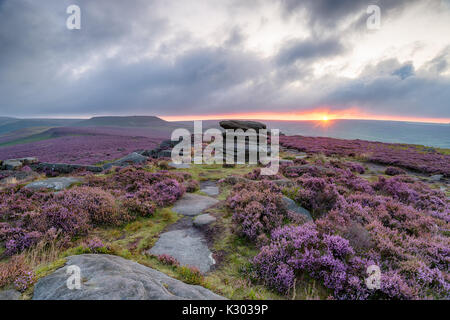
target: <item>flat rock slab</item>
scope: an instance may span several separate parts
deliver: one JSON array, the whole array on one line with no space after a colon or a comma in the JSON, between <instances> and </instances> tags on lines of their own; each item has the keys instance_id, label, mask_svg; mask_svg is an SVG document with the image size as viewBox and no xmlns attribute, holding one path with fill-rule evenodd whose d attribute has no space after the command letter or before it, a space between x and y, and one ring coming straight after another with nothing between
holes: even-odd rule
<instances>
[{"instance_id":1,"label":"flat rock slab","mask_svg":"<svg viewBox=\"0 0 450 320\"><path fill-rule=\"evenodd\" d=\"M24 187L33 190L48 189L58 191L60 191L68 188L74 184L80 182L82 182L82 179L71 177L59 177L55 178L51 178L43 180L31 182Z\"/></svg>"},{"instance_id":2,"label":"flat rock slab","mask_svg":"<svg viewBox=\"0 0 450 320\"><path fill-rule=\"evenodd\" d=\"M311 215L309 211L306 209L300 206L293 200L285 196L284 195L282 199L286 206L288 210L290 210L303 215L308 219L306 220L313 220Z\"/></svg>"},{"instance_id":3,"label":"flat rock slab","mask_svg":"<svg viewBox=\"0 0 450 320\"><path fill-rule=\"evenodd\" d=\"M201 214L203 215L196 216L193 221L193 225L197 227L202 227L210 224L216 221L216 218L212 216L209 214Z\"/></svg>"},{"instance_id":4,"label":"flat rock slab","mask_svg":"<svg viewBox=\"0 0 450 320\"><path fill-rule=\"evenodd\" d=\"M218 200L207 196L197 195L199 194L186 193L181 199L177 201L172 209L175 212L187 216L195 216L200 214L206 209L218 203Z\"/></svg>"},{"instance_id":5,"label":"flat rock slab","mask_svg":"<svg viewBox=\"0 0 450 320\"><path fill-rule=\"evenodd\" d=\"M177 164L172 162L170 162L169 161L168 166L176 169L188 169L192 166L190 164L186 163Z\"/></svg>"},{"instance_id":6,"label":"flat rock slab","mask_svg":"<svg viewBox=\"0 0 450 320\"><path fill-rule=\"evenodd\" d=\"M53 273L39 280L36 284L34 290L33 300L178 300L182 299L209 300L219 300L224 298L200 286L186 284L170 277L161 272L118 256L97 254L86 254L68 257L66 265ZM81 289L68 289L66 282L70 275L67 268L72 265L80 267Z\"/></svg>"},{"instance_id":7,"label":"flat rock slab","mask_svg":"<svg viewBox=\"0 0 450 320\"><path fill-rule=\"evenodd\" d=\"M0 300L20 300L21 294L21 293L13 289L9 289L9 290L0 291Z\"/></svg>"},{"instance_id":8,"label":"flat rock slab","mask_svg":"<svg viewBox=\"0 0 450 320\"><path fill-rule=\"evenodd\" d=\"M166 254L171 256L177 260L182 265L194 267L198 268L203 273L208 272L215 263L211 252L208 247L205 239L202 233L196 229L192 228L187 229L177 230L167 232L162 234L154 246L148 251L150 254L157 255Z\"/></svg>"},{"instance_id":9,"label":"flat rock slab","mask_svg":"<svg viewBox=\"0 0 450 320\"><path fill-rule=\"evenodd\" d=\"M214 181L202 181L204 182L200 182L200 191L210 196L217 196L219 193L219 187L218 187L216 182Z\"/></svg>"}]
</instances>

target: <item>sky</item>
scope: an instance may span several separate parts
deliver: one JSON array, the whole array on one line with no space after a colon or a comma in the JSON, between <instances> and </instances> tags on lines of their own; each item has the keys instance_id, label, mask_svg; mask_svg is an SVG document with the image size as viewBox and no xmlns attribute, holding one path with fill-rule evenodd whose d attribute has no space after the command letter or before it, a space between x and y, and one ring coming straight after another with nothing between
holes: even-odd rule
<instances>
[{"instance_id":1,"label":"sky","mask_svg":"<svg viewBox=\"0 0 450 320\"><path fill-rule=\"evenodd\" d=\"M156 115L168 120L210 119L229 118L298 120L343 118L350 119L381 119L438 122L450 123L450 0L194 0L68 0L0 0L0 116L29 117L87 117L99 115ZM67 7L74 4L81 8L81 30L70 30L66 27ZM376 30L367 28L367 21L373 14L366 11L370 4L380 7L380 27Z\"/></svg>"}]
</instances>

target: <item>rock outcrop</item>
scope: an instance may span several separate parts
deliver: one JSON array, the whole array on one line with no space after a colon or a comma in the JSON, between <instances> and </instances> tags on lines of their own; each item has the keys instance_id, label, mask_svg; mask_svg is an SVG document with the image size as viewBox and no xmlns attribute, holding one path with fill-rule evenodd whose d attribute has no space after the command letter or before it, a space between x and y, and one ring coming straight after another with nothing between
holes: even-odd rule
<instances>
[{"instance_id":1,"label":"rock outcrop","mask_svg":"<svg viewBox=\"0 0 450 320\"><path fill-rule=\"evenodd\" d=\"M222 128L227 129L231 129L235 130L240 129L246 130L251 129L258 130L262 129L266 129L266 125L262 123L254 121L231 120L224 120L226 121L222 121L219 123Z\"/></svg>"},{"instance_id":2,"label":"rock outcrop","mask_svg":"<svg viewBox=\"0 0 450 320\"><path fill-rule=\"evenodd\" d=\"M40 190L44 189L56 191L60 191L68 188L74 184L77 183L82 182L82 179L78 178L70 177L57 177L55 178L50 178L48 179L35 181L30 183L25 186L25 188L32 190Z\"/></svg>"},{"instance_id":3,"label":"rock outcrop","mask_svg":"<svg viewBox=\"0 0 450 320\"><path fill-rule=\"evenodd\" d=\"M64 267L41 279L35 284L33 300L176 300L183 299L206 300L220 300L224 298L200 286L186 284L170 277L161 272L126 259L114 255L86 254L67 257L67 262ZM66 282L69 278L68 267L73 265L79 266L82 280L80 289L69 289Z\"/></svg>"},{"instance_id":4,"label":"rock outcrop","mask_svg":"<svg viewBox=\"0 0 450 320\"><path fill-rule=\"evenodd\" d=\"M21 168L26 165L29 165L34 164L38 162L38 159L33 157L29 157L25 158L11 159L1 161L1 164L0 169L5 170L17 170Z\"/></svg>"},{"instance_id":5,"label":"rock outcrop","mask_svg":"<svg viewBox=\"0 0 450 320\"><path fill-rule=\"evenodd\" d=\"M140 164L146 163L148 159L149 158L136 152L134 152L122 158L110 163L105 164L102 169L108 169L114 166L123 167L131 165Z\"/></svg>"}]
</instances>

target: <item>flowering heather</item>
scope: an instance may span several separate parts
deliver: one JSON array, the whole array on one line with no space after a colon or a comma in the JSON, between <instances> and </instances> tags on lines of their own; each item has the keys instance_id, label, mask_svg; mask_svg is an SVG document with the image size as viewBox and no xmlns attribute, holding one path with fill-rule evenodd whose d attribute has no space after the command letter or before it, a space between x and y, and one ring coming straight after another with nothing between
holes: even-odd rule
<instances>
[{"instance_id":1,"label":"flowering heather","mask_svg":"<svg viewBox=\"0 0 450 320\"><path fill-rule=\"evenodd\" d=\"M94 164L99 162L117 159L137 150L150 149L154 148L162 139L142 137L143 136L130 136L99 134L85 135L77 135L75 131L73 136L66 136L34 142L4 147L0 147L0 160L33 156L44 162L59 163L88 164Z\"/></svg>"},{"instance_id":2,"label":"flowering heather","mask_svg":"<svg viewBox=\"0 0 450 320\"><path fill-rule=\"evenodd\" d=\"M158 260L164 264L174 266L179 266L179 262L173 257L169 255L165 254L161 254L163 255L158 255L156 256Z\"/></svg>"},{"instance_id":3,"label":"flowering heather","mask_svg":"<svg viewBox=\"0 0 450 320\"><path fill-rule=\"evenodd\" d=\"M251 184L240 184L236 185L227 200L228 207L233 210L233 221L240 233L252 240L256 240L262 234L270 232L275 228L281 226L283 219L287 217L287 210L283 201L281 192L272 182L263 180L257 183Z\"/></svg>"},{"instance_id":4,"label":"flowering heather","mask_svg":"<svg viewBox=\"0 0 450 320\"><path fill-rule=\"evenodd\" d=\"M140 216L150 216L158 206L164 207L172 204L184 194L184 178L191 178L188 173L163 171L152 173L147 171L143 168L131 167L112 172L105 177L85 175L86 185L77 187L57 193L36 192L16 186L0 190L0 242L4 242L5 250L4 255L13 255L33 246L39 242L59 236L61 240L68 241L74 237L85 236L93 227L102 226L116 226Z\"/></svg>"},{"instance_id":5,"label":"flowering heather","mask_svg":"<svg viewBox=\"0 0 450 320\"><path fill-rule=\"evenodd\" d=\"M200 183L196 180L190 180L186 182L185 185L186 192L194 192L199 190L200 188Z\"/></svg>"},{"instance_id":6,"label":"flowering heather","mask_svg":"<svg viewBox=\"0 0 450 320\"><path fill-rule=\"evenodd\" d=\"M278 174L274 175L261 175L261 169L259 168L257 168L253 170L245 175L245 178L252 180L275 180L284 178L282 176Z\"/></svg>"},{"instance_id":7,"label":"flowering heather","mask_svg":"<svg viewBox=\"0 0 450 320\"><path fill-rule=\"evenodd\" d=\"M394 167L387 167L385 170L385 174L391 176L401 175L406 174L406 171L400 168Z\"/></svg>"},{"instance_id":8,"label":"flowering heather","mask_svg":"<svg viewBox=\"0 0 450 320\"><path fill-rule=\"evenodd\" d=\"M21 292L23 292L32 285L34 284L35 280L35 275L33 271L27 271L26 273L17 277L14 281L14 285L15 289Z\"/></svg>"},{"instance_id":9,"label":"flowering heather","mask_svg":"<svg viewBox=\"0 0 450 320\"><path fill-rule=\"evenodd\" d=\"M356 157L361 157L369 161L382 164L399 166L404 168L426 173L435 174L440 173L448 177L450 176L450 155L445 155L438 152L433 149L419 149L419 147L411 145L374 142L359 140L347 140L324 137L283 136L280 136L280 144L285 147L296 149L303 152L312 153L321 153L329 156L334 155Z\"/></svg>"},{"instance_id":10,"label":"flowering heather","mask_svg":"<svg viewBox=\"0 0 450 320\"><path fill-rule=\"evenodd\" d=\"M295 172L298 177L293 179L297 187L289 190L293 198L312 213L316 224L290 225L273 230L268 238L262 239L263 247L253 261L257 278L282 293L287 293L291 290L296 278L304 274L321 281L323 285L333 291L333 297L340 299L376 299L449 298L450 278L448 272L450 252L449 229L450 201L444 193L432 188L427 184L405 175L388 178L380 176L378 181L371 183L356 174L360 171L350 164L339 161L322 162L301 166L292 164L282 169L285 174ZM366 266L376 264L382 269L381 290L368 290L363 281L367 276Z\"/></svg>"}]
</instances>

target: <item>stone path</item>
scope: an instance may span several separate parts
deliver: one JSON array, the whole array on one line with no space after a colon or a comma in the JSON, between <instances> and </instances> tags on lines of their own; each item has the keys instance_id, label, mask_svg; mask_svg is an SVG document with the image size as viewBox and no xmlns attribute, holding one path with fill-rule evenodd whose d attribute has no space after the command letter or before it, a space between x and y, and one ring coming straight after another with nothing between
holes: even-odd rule
<instances>
[{"instance_id":1,"label":"stone path","mask_svg":"<svg viewBox=\"0 0 450 320\"><path fill-rule=\"evenodd\" d=\"M172 210L177 213L182 215L189 216L195 216L200 214L206 209L218 203L219 201L211 197L199 195L198 194L186 193L181 199L176 202Z\"/></svg>"},{"instance_id":2,"label":"stone path","mask_svg":"<svg viewBox=\"0 0 450 320\"><path fill-rule=\"evenodd\" d=\"M166 254L171 256L177 260L180 264L197 268L203 273L208 272L215 263L211 252L208 247L206 239L200 228L215 221L215 218L207 214L202 214L205 210L213 206L219 202L218 200L208 196L204 196L196 194L186 193L181 199L176 202L172 210L177 213L185 216L169 228L169 230L161 234L157 242L151 249L147 251L149 254L158 255Z\"/></svg>"},{"instance_id":3,"label":"stone path","mask_svg":"<svg viewBox=\"0 0 450 320\"><path fill-rule=\"evenodd\" d=\"M219 193L219 188L216 181L204 181L200 182L200 191L210 196L217 196Z\"/></svg>"},{"instance_id":4,"label":"stone path","mask_svg":"<svg viewBox=\"0 0 450 320\"><path fill-rule=\"evenodd\" d=\"M156 255L166 254L171 256L177 260L182 265L196 267L203 273L208 272L215 263L212 254L207 245L206 240L201 232L194 228L187 228L189 229L176 230L163 233L155 245L149 251L149 253Z\"/></svg>"},{"instance_id":5,"label":"stone path","mask_svg":"<svg viewBox=\"0 0 450 320\"><path fill-rule=\"evenodd\" d=\"M224 298L200 286L187 284L168 276L161 272L118 256L99 254L85 254L68 257L66 265L38 281L34 289L33 300L173 300L177 299L202 300L219 300ZM70 290L67 285L68 269L72 264L80 268L80 276L82 277L81 288Z\"/></svg>"}]
</instances>

